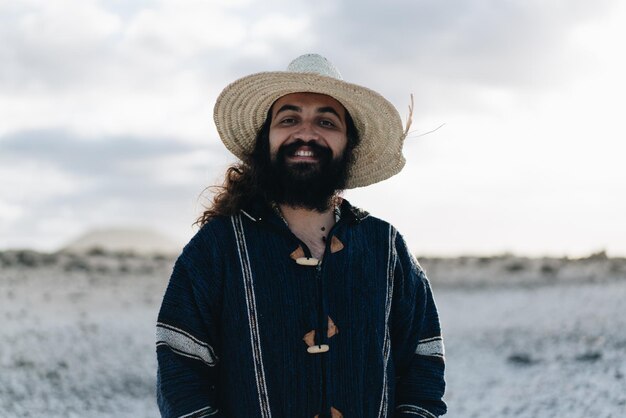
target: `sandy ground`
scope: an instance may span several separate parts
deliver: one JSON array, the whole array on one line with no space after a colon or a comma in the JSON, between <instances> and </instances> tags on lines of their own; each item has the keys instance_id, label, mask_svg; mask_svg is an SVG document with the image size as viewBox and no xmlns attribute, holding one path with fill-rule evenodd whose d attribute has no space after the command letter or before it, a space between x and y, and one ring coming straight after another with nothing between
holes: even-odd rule
<instances>
[{"instance_id":1,"label":"sandy ground","mask_svg":"<svg viewBox=\"0 0 626 418\"><path fill-rule=\"evenodd\" d=\"M626 261L607 259L601 255L584 260L544 259L523 259L507 256L493 258L421 259L431 279L440 311L446 344L449 417L626 417ZM98 254L82 257L65 254L40 254L28 252L4 252L0 257L0 417L156 417L155 388L154 324L161 298L171 270L172 260L167 258Z\"/></svg>"}]
</instances>

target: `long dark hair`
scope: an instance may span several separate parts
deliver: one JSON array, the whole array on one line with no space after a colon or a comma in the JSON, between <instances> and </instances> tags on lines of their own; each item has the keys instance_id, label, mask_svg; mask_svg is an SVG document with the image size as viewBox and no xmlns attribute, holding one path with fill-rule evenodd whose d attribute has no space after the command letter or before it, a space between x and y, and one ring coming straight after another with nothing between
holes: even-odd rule
<instances>
[{"instance_id":1,"label":"long dark hair","mask_svg":"<svg viewBox=\"0 0 626 418\"><path fill-rule=\"evenodd\" d=\"M206 208L193 225L202 226L215 216L230 216L237 213L243 208L256 199L261 199L266 202L270 200L267 194L267 190L259 179L264 178L263 173L267 172L270 164L269 145L269 134L271 122L271 107L265 121L259 130L255 139L255 146L252 152L241 161L230 166L226 171L223 184L210 186L201 191L201 195L208 190L214 194L211 205ZM353 120L347 109L345 113L347 132L347 145L345 151L349 157L351 162L354 149L359 141L359 135Z\"/></svg>"}]
</instances>

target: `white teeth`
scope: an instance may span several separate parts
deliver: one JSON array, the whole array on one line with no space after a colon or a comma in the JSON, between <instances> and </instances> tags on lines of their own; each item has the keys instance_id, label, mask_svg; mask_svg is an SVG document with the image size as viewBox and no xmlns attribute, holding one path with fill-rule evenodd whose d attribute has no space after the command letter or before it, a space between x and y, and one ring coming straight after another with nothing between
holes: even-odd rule
<instances>
[{"instance_id":1,"label":"white teeth","mask_svg":"<svg viewBox=\"0 0 626 418\"><path fill-rule=\"evenodd\" d=\"M295 156L310 157L311 157L315 154L311 151L308 151L300 150L295 153Z\"/></svg>"}]
</instances>

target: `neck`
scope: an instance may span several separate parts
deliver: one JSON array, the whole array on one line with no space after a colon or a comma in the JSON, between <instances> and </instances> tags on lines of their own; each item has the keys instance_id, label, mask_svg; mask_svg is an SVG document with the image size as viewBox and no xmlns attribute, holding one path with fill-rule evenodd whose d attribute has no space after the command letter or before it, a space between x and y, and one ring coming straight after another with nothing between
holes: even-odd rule
<instances>
[{"instance_id":1,"label":"neck","mask_svg":"<svg viewBox=\"0 0 626 418\"><path fill-rule=\"evenodd\" d=\"M321 259L325 248L325 239L335 222L334 208L332 206L323 212L304 208L297 208L282 204L279 204L280 211L290 230L307 245L316 258Z\"/></svg>"},{"instance_id":2,"label":"neck","mask_svg":"<svg viewBox=\"0 0 626 418\"><path fill-rule=\"evenodd\" d=\"M332 226L335 224L335 216L334 207L332 206L323 212L320 212L314 209L295 207L283 204L279 204L278 206L290 229L297 228L305 228L317 226L319 228L325 227L327 231L329 225Z\"/></svg>"},{"instance_id":3,"label":"neck","mask_svg":"<svg viewBox=\"0 0 626 418\"><path fill-rule=\"evenodd\" d=\"M316 211L318 210L299 207L295 207L283 204L278 204L278 205L283 216L289 225L315 222L323 219L332 218L334 221L334 207L332 206L322 212Z\"/></svg>"}]
</instances>

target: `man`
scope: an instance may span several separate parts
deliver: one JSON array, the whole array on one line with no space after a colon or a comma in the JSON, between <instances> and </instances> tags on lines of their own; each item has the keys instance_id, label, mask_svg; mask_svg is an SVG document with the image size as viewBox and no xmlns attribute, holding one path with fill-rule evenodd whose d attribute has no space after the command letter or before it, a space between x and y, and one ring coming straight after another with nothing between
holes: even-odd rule
<instances>
[{"instance_id":1,"label":"man","mask_svg":"<svg viewBox=\"0 0 626 418\"><path fill-rule=\"evenodd\" d=\"M408 130L403 128L397 111L386 99L371 90L343 81L334 66L320 55L310 54L296 58L285 72L258 73L243 78L226 87L215 104L214 119L222 141L242 161L228 169L224 185L199 220L202 226L177 259L157 322L158 402L163 417L308 417L435 417L444 414L444 352L437 312L427 278L394 227L354 207L337 194L344 189L364 186L384 180L403 168L402 144Z\"/></svg>"}]
</instances>

